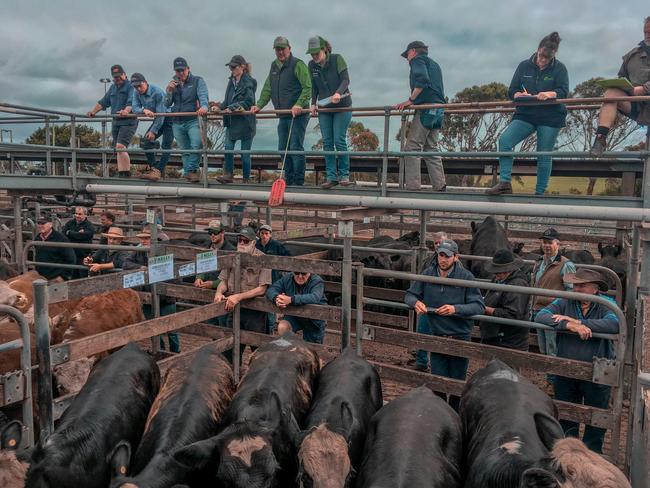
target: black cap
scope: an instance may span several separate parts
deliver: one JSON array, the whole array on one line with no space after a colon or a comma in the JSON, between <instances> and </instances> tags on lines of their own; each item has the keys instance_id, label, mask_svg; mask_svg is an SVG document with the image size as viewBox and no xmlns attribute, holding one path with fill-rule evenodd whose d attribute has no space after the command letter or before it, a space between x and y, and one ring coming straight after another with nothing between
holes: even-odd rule
<instances>
[{"instance_id":1,"label":"black cap","mask_svg":"<svg viewBox=\"0 0 650 488\"><path fill-rule=\"evenodd\" d=\"M243 56L239 55L234 55L231 59L225 66L234 67L248 64Z\"/></svg>"},{"instance_id":2,"label":"black cap","mask_svg":"<svg viewBox=\"0 0 650 488\"><path fill-rule=\"evenodd\" d=\"M120 75L125 73L125 72L122 66L118 64L114 64L116 65L111 66L111 74L114 75Z\"/></svg>"},{"instance_id":3,"label":"black cap","mask_svg":"<svg viewBox=\"0 0 650 488\"><path fill-rule=\"evenodd\" d=\"M188 64L184 57L176 57L173 62L173 66L174 70L178 70L188 68Z\"/></svg>"},{"instance_id":4,"label":"black cap","mask_svg":"<svg viewBox=\"0 0 650 488\"><path fill-rule=\"evenodd\" d=\"M131 75L130 81L133 86L139 86L142 82L146 82L145 76L141 74L136 72Z\"/></svg>"},{"instance_id":5,"label":"black cap","mask_svg":"<svg viewBox=\"0 0 650 488\"><path fill-rule=\"evenodd\" d=\"M40 216L36 221L37 224L44 224L50 222L51 222L51 218L49 218L46 216Z\"/></svg>"},{"instance_id":6,"label":"black cap","mask_svg":"<svg viewBox=\"0 0 650 488\"><path fill-rule=\"evenodd\" d=\"M426 46L422 41L413 41L408 44L408 45L406 49L401 55L402 57L407 58L407 54L410 49L424 48L428 48L427 44Z\"/></svg>"},{"instance_id":7,"label":"black cap","mask_svg":"<svg viewBox=\"0 0 650 488\"><path fill-rule=\"evenodd\" d=\"M552 228L548 228L540 237L540 239L547 240L559 240L560 236L556 229Z\"/></svg>"}]
</instances>

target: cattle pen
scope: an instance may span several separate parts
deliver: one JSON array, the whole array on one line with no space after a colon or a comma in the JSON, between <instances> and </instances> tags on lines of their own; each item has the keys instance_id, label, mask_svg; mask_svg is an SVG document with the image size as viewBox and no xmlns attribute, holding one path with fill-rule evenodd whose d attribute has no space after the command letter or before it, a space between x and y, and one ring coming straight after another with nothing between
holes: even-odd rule
<instances>
[{"instance_id":1,"label":"cattle pen","mask_svg":"<svg viewBox=\"0 0 650 488\"><path fill-rule=\"evenodd\" d=\"M290 308L291 315L327 320L327 345L311 345L324 358L330 358L351 343L374 364L383 379L414 387L424 384L437 391L459 395L465 382L411 370L367 355L375 344L444 353L479 361L498 358L511 365L544 374L557 374L613 387L611 407L602 409L556 401L561 418L605 428L611 432L607 456L627 471L635 487L645 486L650 475L650 298L650 135L644 150L608 153L600 172L622 177L624 197L599 197L511 195L491 198L474 191L451 191L439 194L403 190L401 178L395 187L387 182L390 171L403 175L400 159L412 153L389 150L388 137L391 117L403 115L387 107L356 109L355 115L371 113L385 118L384 147L378 152L350 153L358 164L377 173L376 186L324 191L314 187L288 188L283 209L268 207L268 187L257 185L216 185L208 180L209 167L219 164L226 151L201 149L204 178L199 185L165 181L147 184L137 180L119 180L108 177L108 161L113 149L87 149L46 145L0 144L10 163L8 172L0 174L0 188L8 190L13 212L0 234L6 255L24 270L36 263L28 257L35 246L29 226L47 206L62 207L54 200L36 201L34 193L44 196L71 195L93 199L104 196L107 207L123 206L126 215L139 215L153 224L156 212L165 217L167 207L184 210L175 214L191 216L191 227L162 223L171 232L189 233L197 230L197 215L220 215L225 219L232 218L228 203L244 202L267 222L282 220L283 240L314 248L302 257L245 256L237 253L217 252L218 268L247 266L314 273L327 277L328 290L341 294L341 305L310 305ZM452 220L474 215L497 215L511 226L513 234L528 239L539 234L536 227L515 226L536 219L564 224L576 242L620 242L626 249L626 283L614 273L616 304L592 297L614 312L622 325L619 335L603 337L614 340L617 359L585 362L414 333L412 317L368 310L369 306L403 309L403 291L369 287L363 278L373 277L409 281L417 280L546 296L586 299L580 294L477 282L458 282L445 278L426 278L416 273L427 255L426 235L433 230L455 231L459 225ZM51 344L47 309L53 304L124 288L131 270L59 283L34 282L37 370L27 365L30 335L23 326L22 340L0 345L0 354L11 349L23 349L22 369L0 377L0 405L21 404L30 444L33 439L31 377L38 377L38 431L44 439L74 396L59 397L52 391L51 372L55 366L112 350L133 341L151 341L152 352L159 354L161 368L181 360L193 351L164 356L158 349L157 336L172 331L217 341L219 350L238 350L240 345L261 346L273 337L240 329L239 314L240 307L279 314L280 310L263 297L246 301L236 306L232 330L206 323L227 313L222 303L212 303L214 292L188 286L179 281L203 249L161 242L139 250L152 256L173 255L174 277L153 284L151 292L139 292L143 302L151 304L157 318L66 343ZM419 230L418 246L406 251L373 247L371 251L411 255L411 269L404 271L370 269L354 259L355 250L366 250L358 239L359 232L368 230L377 235L383 230ZM496 173L495 152L431 153L461 163L463 171ZM84 116L0 103L0 111L39 118L47 125L69 119L73 128ZM567 160L558 170L578 174L591 163L585 153L552 153ZM16 161L32 158L47 163L47 177L18 174ZM188 303L187 309L159 318L161 296ZM251 151L261 164L277 168L277 151ZM545 327L535 323L480 316L473 318L533 329ZM451 107L460 111L508 110L507 103ZM80 159L85 158L97 165L101 176L79 172ZM341 251L341 261L323 259L328 248ZM243 370L237 354L232 355L236 381ZM586 228L606 229L600 236L584 231L574 220L580 220ZM27 321L18 311L1 308L0 312L15 315L22 326ZM327 242L309 243L295 239L312 236L324 237ZM513 153L525 162L540 153ZM303 151L316 161L323 151ZM640 196L634 196L635 180L641 184ZM595 107L602 99L580 101ZM128 149L137 156L145 151Z\"/></svg>"}]
</instances>

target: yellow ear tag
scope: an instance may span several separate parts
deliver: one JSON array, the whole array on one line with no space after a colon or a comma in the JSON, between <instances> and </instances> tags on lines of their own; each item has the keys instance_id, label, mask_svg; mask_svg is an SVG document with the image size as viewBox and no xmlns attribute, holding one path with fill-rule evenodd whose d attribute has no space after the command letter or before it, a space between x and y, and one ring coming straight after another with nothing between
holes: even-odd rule
<instances>
[{"instance_id":1,"label":"yellow ear tag","mask_svg":"<svg viewBox=\"0 0 650 488\"><path fill-rule=\"evenodd\" d=\"M10 447L12 447L16 446L17 442L15 439L10 439L8 443Z\"/></svg>"},{"instance_id":2,"label":"yellow ear tag","mask_svg":"<svg viewBox=\"0 0 650 488\"><path fill-rule=\"evenodd\" d=\"M120 474L125 475L126 473L126 467L124 466L120 466L119 470Z\"/></svg>"}]
</instances>

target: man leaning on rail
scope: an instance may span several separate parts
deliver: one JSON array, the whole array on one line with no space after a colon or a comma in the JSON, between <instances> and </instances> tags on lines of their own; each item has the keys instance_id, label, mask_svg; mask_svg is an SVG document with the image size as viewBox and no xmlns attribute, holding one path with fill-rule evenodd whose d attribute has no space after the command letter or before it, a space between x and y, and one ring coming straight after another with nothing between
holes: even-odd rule
<instances>
[{"instance_id":1,"label":"man leaning on rail","mask_svg":"<svg viewBox=\"0 0 650 488\"><path fill-rule=\"evenodd\" d=\"M91 244L95 231L94 227L87 217L87 207L75 207L75 213L74 218L68 221L63 227L62 232L70 242L84 244ZM77 248L74 250L76 257L76 265L82 265L84 258L93 252L89 249ZM71 272L73 278L81 278L86 275L85 271L80 269L76 269Z\"/></svg>"},{"instance_id":2,"label":"man leaning on rail","mask_svg":"<svg viewBox=\"0 0 650 488\"><path fill-rule=\"evenodd\" d=\"M71 248L55 247L35 246L34 259L37 262L57 264L74 265L76 261L75 251ZM38 232L34 240L37 242L47 242L68 243L69 241L63 234L53 229L52 224L51 217L42 217L37 219L37 228ZM36 265L36 271L48 280L61 281L69 279L72 274L72 270L55 266Z\"/></svg>"},{"instance_id":3,"label":"man leaning on rail","mask_svg":"<svg viewBox=\"0 0 650 488\"><path fill-rule=\"evenodd\" d=\"M595 357L600 358L615 359L615 353L612 340L593 337L593 333L615 334L619 333L619 322L617 316L610 308L598 303L570 299L557 299L539 311L535 319L536 322L554 327L558 331L569 331L574 334L559 333L557 339L557 356L591 363ZM597 384L589 381L555 376L555 399L604 409L608 408L611 388L607 385ZM603 294L608 288L600 273L594 270L581 268L576 273L568 274L564 277L565 282L572 284L574 292L600 296L614 303L613 299ZM583 440L586 446L597 453L601 453L606 429L586 425ZM566 436L579 437L580 426L577 422L560 420Z\"/></svg>"}]
</instances>

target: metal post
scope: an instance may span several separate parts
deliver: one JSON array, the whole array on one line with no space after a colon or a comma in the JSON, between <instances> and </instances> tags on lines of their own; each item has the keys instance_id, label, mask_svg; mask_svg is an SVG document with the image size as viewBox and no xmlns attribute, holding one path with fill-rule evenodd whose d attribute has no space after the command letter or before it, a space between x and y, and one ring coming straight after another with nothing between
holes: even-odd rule
<instances>
[{"instance_id":1,"label":"metal post","mask_svg":"<svg viewBox=\"0 0 650 488\"><path fill-rule=\"evenodd\" d=\"M20 197L13 197L14 223L14 248L13 259L19 266L23 261L23 237L22 214L22 201ZM23 269L23 273L28 270Z\"/></svg>"},{"instance_id":2,"label":"metal post","mask_svg":"<svg viewBox=\"0 0 650 488\"><path fill-rule=\"evenodd\" d=\"M241 330L240 318L241 304L238 302L233 311L233 362L234 378L235 384L239 384L240 372L240 358ZM241 255L237 252L235 262L235 280L234 278L235 293L239 293L241 286Z\"/></svg>"},{"instance_id":3,"label":"metal post","mask_svg":"<svg viewBox=\"0 0 650 488\"><path fill-rule=\"evenodd\" d=\"M364 275L363 270L364 268L362 264L357 264L356 269L356 321L355 325L356 335L355 339L357 356L358 355L362 358L362 347L363 325L363 293Z\"/></svg>"},{"instance_id":4,"label":"metal post","mask_svg":"<svg viewBox=\"0 0 650 488\"><path fill-rule=\"evenodd\" d=\"M44 128L45 132L45 143L47 147L51 146L50 120L50 119L47 115L45 118L45 124ZM51 154L51 150L48 149L46 152L46 175L53 175L52 167Z\"/></svg>"},{"instance_id":5,"label":"metal post","mask_svg":"<svg viewBox=\"0 0 650 488\"><path fill-rule=\"evenodd\" d=\"M389 135L390 127L390 116L392 107L388 106L384 107L385 119L384 117L383 151L382 163L381 186L381 196L385 197L387 193L388 158L389 144L390 133Z\"/></svg>"},{"instance_id":6,"label":"metal post","mask_svg":"<svg viewBox=\"0 0 650 488\"><path fill-rule=\"evenodd\" d=\"M202 123L200 128L202 136L203 144L203 151L202 155L203 161L203 168L202 183L204 188L208 188L208 150L207 121L207 115L203 115L200 119Z\"/></svg>"},{"instance_id":7,"label":"metal post","mask_svg":"<svg viewBox=\"0 0 650 488\"><path fill-rule=\"evenodd\" d=\"M102 120L101 125L101 132L102 130L101 139L101 144L102 148L107 148L107 124L106 120ZM102 155L102 176L105 178L109 177L110 174L107 162L107 154L103 150Z\"/></svg>"},{"instance_id":8,"label":"metal post","mask_svg":"<svg viewBox=\"0 0 650 488\"><path fill-rule=\"evenodd\" d=\"M71 164L70 173L72 177L72 184L74 189L77 189L77 154L76 147L77 149L76 126L76 116L71 116L70 131L70 137L71 159Z\"/></svg>"},{"instance_id":9,"label":"metal post","mask_svg":"<svg viewBox=\"0 0 650 488\"><path fill-rule=\"evenodd\" d=\"M286 231L288 227L288 210L289 209L285 208L283 210L283 231Z\"/></svg>"},{"instance_id":10,"label":"metal post","mask_svg":"<svg viewBox=\"0 0 650 488\"><path fill-rule=\"evenodd\" d=\"M408 116L403 113L401 117L400 134L400 151L403 151L404 149L406 138L406 131ZM399 190L404 189L404 157L399 157Z\"/></svg>"},{"instance_id":11,"label":"metal post","mask_svg":"<svg viewBox=\"0 0 650 488\"><path fill-rule=\"evenodd\" d=\"M149 253L149 257L153 257L157 255L158 245L158 239L157 218L154 216L154 222L150 223L151 245ZM151 307L154 318L160 317L160 298L157 292L158 291L158 287L156 283L151 285ZM161 336L159 335L151 338L152 346L152 352L155 354L160 351L160 342Z\"/></svg>"},{"instance_id":12,"label":"metal post","mask_svg":"<svg viewBox=\"0 0 650 488\"><path fill-rule=\"evenodd\" d=\"M339 233L343 240L342 284L342 323L341 350L343 350L350 344L351 318L351 297L352 275L352 248L353 226L353 220L339 222Z\"/></svg>"},{"instance_id":13,"label":"metal post","mask_svg":"<svg viewBox=\"0 0 650 488\"><path fill-rule=\"evenodd\" d=\"M272 227L272 208L269 206L267 206L265 212L265 216L266 224Z\"/></svg>"},{"instance_id":14,"label":"metal post","mask_svg":"<svg viewBox=\"0 0 650 488\"><path fill-rule=\"evenodd\" d=\"M48 309L48 301L47 282L44 280L35 280L33 283L34 299L34 317L36 332L36 347L38 363L38 400L39 410L40 444L44 444L47 439L54 431L53 410L52 372L50 350L50 335Z\"/></svg>"},{"instance_id":15,"label":"metal post","mask_svg":"<svg viewBox=\"0 0 650 488\"><path fill-rule=\"evenodd\" d=\"M381 224L381 216L375 216L373 220L373 237L375 237L376 238L380 236Z\"/></svg>"}]
</instances>

